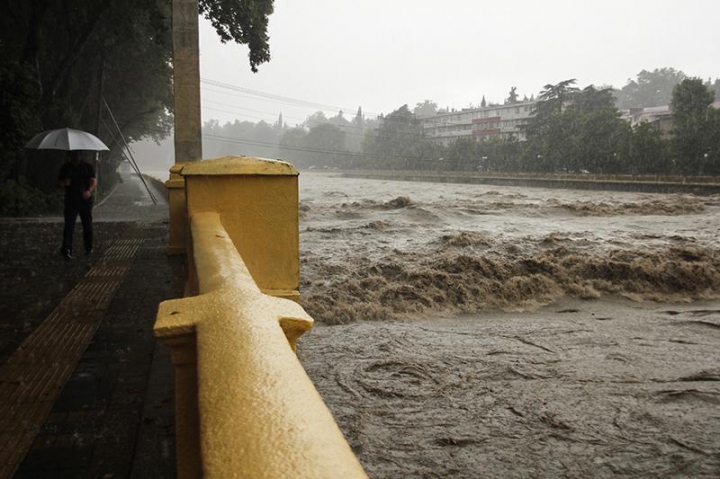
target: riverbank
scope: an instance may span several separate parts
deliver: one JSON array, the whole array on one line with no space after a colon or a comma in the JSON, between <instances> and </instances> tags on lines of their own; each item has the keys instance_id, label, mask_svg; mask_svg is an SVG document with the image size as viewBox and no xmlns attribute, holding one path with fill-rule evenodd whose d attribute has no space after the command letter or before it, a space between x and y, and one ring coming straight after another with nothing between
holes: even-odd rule
<instances>
[{"instance_id":1,"label":"riverbank","mask_svg":"<svg viewBox=\"0 0 720 479\"><path fill-rule=\"evenodd\" d=\"M621 175L540 174L522 173L493 173L418 171L407 170L389 171L335 171L343 177L385 180L448 183L459 183L489 185L573 189L616 191L656 193L674 193L704 195L720 194L720 178L714 177L645 176Z\"/></svg>"}]
</instances>

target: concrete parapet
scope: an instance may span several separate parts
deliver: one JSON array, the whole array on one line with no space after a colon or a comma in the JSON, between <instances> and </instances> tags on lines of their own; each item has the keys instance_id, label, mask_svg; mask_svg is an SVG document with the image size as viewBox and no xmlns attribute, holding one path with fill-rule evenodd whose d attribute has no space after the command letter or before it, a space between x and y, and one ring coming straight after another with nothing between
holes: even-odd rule
<instances>
[{"instance_id":1,"label":"concrete parapet","mask_svg":"<svg viewBox=\"0 0 720 479\"><path fill-rule=\"evenodd\" d=\"M235 246L235 240L225 226L223 213L197 210L208 208L196 206L190 217L192 252L198 296L161 302L155 329L156 336L173 348L173 360L177 366L178 477L354 478L366 477L363 470L293 351L297 338L312 327L313 321L297 303L263 294ZM244 220L232 224L237 228L254 231ZM256 247L242 239L241 244L250 251L256 251ZM221 193L232 186L226 184L219 187ZM266 220L257 211L254 220ZM262 183L265 188L279 185Z\"/></svg>"},{"instance_id":2,"label":"concrete parapet","mask_svg":"<svg viewBox=\"0 0 720 479\"><path fill-rule=\"evenodd\" d=\"M236 156L185 164L181 171L184 180L188 216L210 211L217 212L233 243L242 257L252 277L263 292L271 295L295 300L299 300L299 242L298 171L290 164L282 161ZM191 290L197 286L191 273Z\"/></svg>"}]
</instances>

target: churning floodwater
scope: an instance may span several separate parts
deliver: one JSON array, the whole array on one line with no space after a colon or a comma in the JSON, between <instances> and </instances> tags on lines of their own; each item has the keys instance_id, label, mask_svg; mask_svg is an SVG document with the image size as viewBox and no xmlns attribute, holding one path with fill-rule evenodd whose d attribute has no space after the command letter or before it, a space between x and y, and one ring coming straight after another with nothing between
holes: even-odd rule
<instances>
[{"instance_id":1,"label":"churning floodwater","mask_svg":"<svg viewBox=\"0 0 720 479\"><path fill-rule=\"evenodd\" d=\"M301 291L305 307L317 320L333 323L423 315L532 310L565 297L596 299L608 295L620 295L636 301L686 301L720 298L720 239L720 196L698 196L392 181L345 178L333 174L301 173L300 182Z\"/></svg>"}]
</instances>

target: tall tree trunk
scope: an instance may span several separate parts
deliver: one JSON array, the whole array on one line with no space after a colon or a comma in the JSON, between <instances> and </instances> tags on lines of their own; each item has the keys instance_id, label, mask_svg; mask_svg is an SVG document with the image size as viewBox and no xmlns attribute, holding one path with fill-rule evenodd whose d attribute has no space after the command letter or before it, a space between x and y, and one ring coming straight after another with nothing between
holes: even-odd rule
<instances>
[{"instance_id":1,"label":"tall tree trunk","mask_svg":"<svg viewBox=\"0 0 720 479\"><path fill-rule=\"evenodd\" d=\"M19 79L15 89L18 90L20 82L29 80L33 82L37 89L38 95L43 94L43 87L40 75L39 61L40 39L43 20L48 8L48 3L44 0L34 0L29 2L30 14L27 27L27 33L19 62L23 67L17 70L19 74L25 72L25 78Z\"/></svg>"},{"instance_id":2,"label":"tall tree trunk","mask_svg":"<svg viewBox=\"0 0 720 479\"><path fill-rule=\"evenodd\" d=\"M89 20L81 29L79 34L74 38L69 51L58 63L58 65L50 80L44 89L41 101L41 107L47 108L52 103L58 90L63 84L67 78L73 66L82 56L83 50L88 43L97 25L102 18L105 12L109 9L111 2L104 1L96 3L96 7L89 16Z\"/></svg>"}]
</instances>

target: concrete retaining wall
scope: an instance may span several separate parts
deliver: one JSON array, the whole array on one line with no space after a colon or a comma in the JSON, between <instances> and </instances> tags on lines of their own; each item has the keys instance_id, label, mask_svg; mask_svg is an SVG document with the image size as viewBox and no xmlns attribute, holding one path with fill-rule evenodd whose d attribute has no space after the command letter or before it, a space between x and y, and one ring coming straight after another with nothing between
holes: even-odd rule
<instances>
[{"instance_id":1,"label":"concrete retaining wall","mask_svg":"<svg viewBox=\"0 0 720 479\"><path fill-rule=\"evenodd\" d=\"M342 173L343 177L406 181L481 184L491 185L596 190L622 191L656 193L675 193L705 195L720 194L720 182L709 182L716 180L705 178L688 178L674 177L674 181L658 181L651 177L638 177L634 180L613 180L606 177L599 179L575 177L571 178L566 177L548 178L509 175L505 176L490 176L475 174L432 172L394 171L352 171Z\"/></svg>"}]
</instances>

